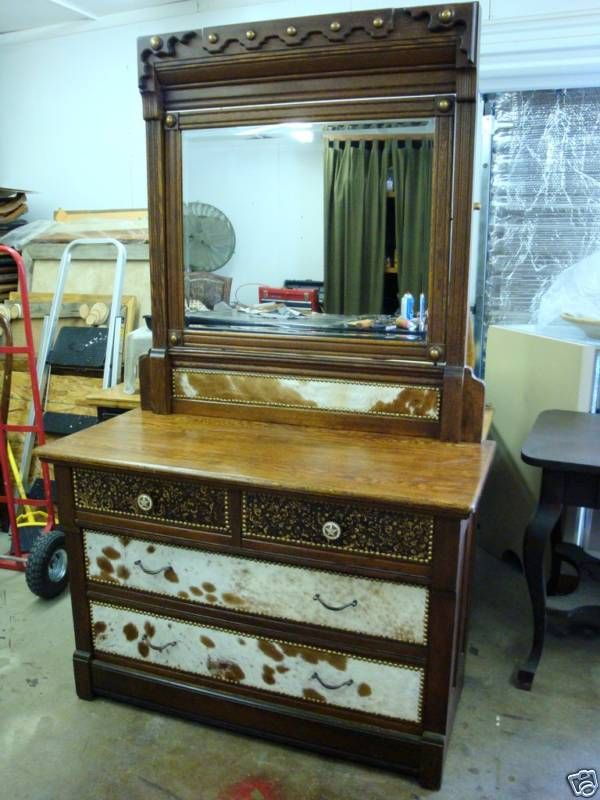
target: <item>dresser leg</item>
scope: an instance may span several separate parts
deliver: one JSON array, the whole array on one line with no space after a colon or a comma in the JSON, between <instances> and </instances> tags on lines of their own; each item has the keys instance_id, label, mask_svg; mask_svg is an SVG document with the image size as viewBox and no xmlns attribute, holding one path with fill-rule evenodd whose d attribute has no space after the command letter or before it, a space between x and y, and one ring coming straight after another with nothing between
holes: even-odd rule
<instances>
[{"instance_id":1,"label":"dresser leg","mask_svg":"<svg viewBox=\"0 0 600 800\"><path fill-rule=\"evenodd\" d=\"M94 699L94 694L92 689L91 668L91 654L83 651L76 651L73 656L74 676L77 695L81 699L90 700Z\"/></svg>"},{"instance_id":2,"label":"dresser leg","mask_svg":"<svg viewBox=\"0 0 600 800\"><path fill-rule=\"evenodd\" d=\"M543 650L546 626L546 589L544 571L544 555L547 543L560 520L562 505L541 502L527 527L524 539L524 568L533 611L533 642L527 661L517 673L516 682L517 688L530 691Z\"/></svg>"},{"instance_id":3,"label":"dresser leg","mask_svg":"<svg viewBox=\"0 0 600 800\"><path fill-rule=\"evenodd\" d=\"M445 737L438 734L425 732L422 736L421 752L419 778L419 783L423 788L431 790L438 790L441 786L443 769Z\"/></svg>"}]
</instances>

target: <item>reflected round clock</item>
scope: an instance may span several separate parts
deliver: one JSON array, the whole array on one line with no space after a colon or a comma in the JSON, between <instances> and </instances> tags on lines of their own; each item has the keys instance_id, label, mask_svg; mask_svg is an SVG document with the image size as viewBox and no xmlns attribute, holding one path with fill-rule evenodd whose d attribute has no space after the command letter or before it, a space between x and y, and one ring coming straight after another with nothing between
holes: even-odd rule
<instances>
[{"instance_id":1,"label":"reflected round clock","mask_svg":"<svg viewBox=\"0 0 600 800\"><path fill-rule=\"evenodd\" d=\"M186 268L192 271L201 271L212 272L225 265L233 255L235 247L235 235L233 227L227 216L219 209L214 206L200 202L184 203L184 219L185 257Z\"/></svg>"}]
</instances>

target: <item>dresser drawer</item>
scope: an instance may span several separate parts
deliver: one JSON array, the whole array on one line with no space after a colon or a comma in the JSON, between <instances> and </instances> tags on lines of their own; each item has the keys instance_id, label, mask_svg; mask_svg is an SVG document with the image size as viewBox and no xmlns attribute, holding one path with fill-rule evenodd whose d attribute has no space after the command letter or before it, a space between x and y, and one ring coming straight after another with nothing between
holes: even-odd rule
<instances>
[{"instance_id":1,"label":"dresser drawer","mask_svg":"<svg viewBox=\"0 0 600 800\"><path fill-rule=\"evenodd\" d=\"M424 675L423 668L390 662L377 661L341 652L306 646L268 637L262 638L226 629L146 613L124 607L91 602L90 609L95 653L107 653L233 684L241 685L307 701L416 723L420 723Z\"/></svg>"},{"instance_id":2,"label":"dresser drawer","mask_svg":"<svg viewBox=\"0 0 600 800\"><path fill-rule=\"evenodd\" d=\"M381 509L330 501L305 499L254 491L242 493L242 536L248 539L268 540L330 550L385 556L403 561L427 564L431 563L433 538L433 517L400 511Z\"/></svg>"},{"instance_id":3,"label":"dresser drawer","mask_svg":"<svg viewBox=\"0 0 600 800\"><path fill-rule=\"evenodd\" d=\"M141 539L85 530L84 539L87 578L91 580L137 589L168 597L177 597L197 604L221 607L237 611L386 638L409 643L426 644L429 593L426 587L279 564L268 561L195 550L185 547L152 543Z\"/></svg>"},{"instance_id":4,"label":"dresser drawer","mask_svg":"<svg viewBox=\"0 0 600 800\"><path fill-rule=\"evenodd\" d=\"M107 472L76 467L73 471L75 508L80 511L100 512L164 523L173 524L215 532L228 533L230 529L229 499L227 490L219 486L199 483L182 479L170 479L126 472Z\"/></svg>"}]
</instances>

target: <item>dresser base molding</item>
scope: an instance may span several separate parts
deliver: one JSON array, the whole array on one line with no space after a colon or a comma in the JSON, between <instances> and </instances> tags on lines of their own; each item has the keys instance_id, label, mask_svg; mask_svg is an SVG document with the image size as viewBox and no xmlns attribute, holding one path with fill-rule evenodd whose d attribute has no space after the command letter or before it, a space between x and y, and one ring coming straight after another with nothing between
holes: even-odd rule
<instances>
[{"instance_id":1,"label":"dresser base molding","mask_svg":"<svg viewBox=\"0 0 600 800\"><path fill-rule=\"evenodd\" d=\"M176 681L124 666L91 659L92 694L141 706L147 709L178 716L237 732L317 752L324 755L351 760L413 775L424 789L440 789L444 754L447 737L425 733L421 735L384 730L374 725L346 721L330 717L324 718L303 709L287 708L277 704ZM78 695L89 700L81 692L78 684ZM76 669L76 682L80 673Z\"/></svg>"}]
</instances>

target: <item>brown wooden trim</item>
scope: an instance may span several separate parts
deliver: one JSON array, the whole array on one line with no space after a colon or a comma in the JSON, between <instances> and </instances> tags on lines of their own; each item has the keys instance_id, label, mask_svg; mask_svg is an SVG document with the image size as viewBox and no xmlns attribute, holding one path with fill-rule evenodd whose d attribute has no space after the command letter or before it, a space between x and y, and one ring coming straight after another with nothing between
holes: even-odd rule
<instances>
[{"instance_id":1,"label":"brown wooden trim","mask_svg":"<svg viewBox=\"0 0 600 800\"><path fill-rule=\"evenodd\" d=\"M433 589L430 596L430 604L431 624L429 628L428 651L428 667L425 679L424 705L422 720L424 729L443 734L448 732L449 695L453 677L452 664L452 647L455 631L456 598L453 594Z\"/></svg>"},{"instance_id":2,"label":"brown wooden trim","mask_svg":"<svg viewBox=\"0 0 600 800\"><path fill-rule=\"evenodd\" d=\"M298 425L339 430L347 430L352 429L376 433L433 438L438 438L439 423L407 418L394 418L313 410L291 410L279 408L264 408L260 406L226 404L219 402L197 401L173 399L173 412L199 416L218 417L263 421L267 420L273 423Z\"/></svg>"},{"instance_id":3,"label":"brown wooden trim","mask_svg":"<svg viewBox=\"0 0 600 800\"><path fill-rule=\"evenodd\" d=\"M450 245L450 210L452 206L453 136L454 124L454 114L443 116L436 120L436 135L437 145L434 149L433 158L431 229L432 233L430 245L428 313L430 321L426 349L428 354L429 347L437 345L442 349L441 362L445 360L444 345L447 333L446 326Z\"/></svg>"},{"instance_id":4,"label":"brown wooden trim","mask_svg":"<svg viewBox=\"0 0 600 800\"><path fill-rule=\"evenodd\" d=\"M417 93L412 97L402 96L396 87L397 93L382 98L376 86L370 85L370 95L355 98L347 97L336 88L334 100L314 102L310 95L292 103L281 100L262 101L255 94L250 98L251 102L243 107L243 125L256 125L300 120L314 122L356 122L376 120L386 121L396 119L428 119L441 115L435 104L439 93L435 91L428 96ZM184 110L179 112L178 125L180 130L240 126L240 108L206 108L197 110ZM397 87L395 79L388 77L391 86Z\"/></svg>"},{"instance_id":5,"label":"brown wooden trim","mask_svg":"<svg viewBox=\"0 0 600 800\"><path fill-rule=\"evenodd\" d=\"M416 774L420 768L422 747L420 737L416 734L398 732L358 722L349 722L328 716L326 720L306 710L263 700L257 702L251 697L234 695L182 682L174 682L158 674L154 675L103 660L94 660L92 669L95 691L99 694L136 703L154 710L176 714L187 718L232 730L346 759L350 756L357 761Z\"/></svg>"},{"instance_id":6,"label":"brown wooden trim","mask_svg":"<svg viewBox=\"0 0 600 800\"><path fill-rule=\"evenodd\" d=\"M183 269L184 261L183 228L182 177L182 157L181 136L179 130L166 130L165 135L165 181L169 189L166 196L165 210L166 222L165 245L167 273L170 277L169 290L167 304L169 344L173 331L180 332L184 326L184 302Z\"/></svg>"},{"instance_id":7,"label":"brown wooden trim","mask_svg":"<svg viewBox=\"0 0 600 800\"><path fill-rule=\"evenodd\" d=\"M278 61L283 55L293 73L320 70L319 55L330 53L330 59L337 54L342 66L357 71L365 68L371 71L389 66L389 61L414 68L416 64L446 63L455 66L474 65L477 55L477 34L478 12L476 4L466 4L452 9L447 19L448 10L443 6L429 6L412 9L390 9L250 22L241 25L213 26L203 30L180 32L152 38L145 37L138 40L140 89L144 92L156 90L157 77L164 83L169 82L165 76L175 73L170 82L185 83L190 56L203 66L209 80L217 80L214 70L227 68L227 63L246 62L246 72L265 75L281 72Z\"/></svg>"},{"instance_id":8,"label":"brown wooden trim","mask_svg":"<svg viewBox=\"0 0 600 800\"><path fill-rule=\"evenodd\" d=\"M423 745L421 751L421 764L419 776L419 782L424 788L435 791L441 789L441 782L445 753L447 742L447 738L438 734L429 731L425 731L422 736Z\"/></svg>"},{"instance_id":9,"label":"brown wooden trim","mask_svg":"<svg viewBox=\"0 0 600 800\"><path fill-rule=\"evenodd\" d=\"M239 124L240 114L250 114L252 120L265 121L270 118L260 110L267 107L277 108L281 118L289 119L298 118L294 106L299 103L312 108L311 117L314 121L331 119L332 106L336 111L336 117L341 121L345 119L368 119L367 106L375 96L393 102L402 102L404 110L411 116L421 115L418 104L436 96L448 97L456 94L456 75L452 68L442 67L431 71L402 71L394 69L381 73L374 82L371 75L351 76L322 74L317 77L290 79L281 78L277 82L257 81L241 85L203 83L201 96L196 88L187 89L183 86L163 88L165 106L173 112L180 114L180 125L182 129L204 125L204 117L209 114L223 126ZM346 111L337 115L337 103L346 99L365 103L365 109L358 107L351 118Z\"/></svg>"},{"instance_id":10,"label":"brown wooden trim","mask_svg":"<svg viewBox=\"0 0 600 800\"><path fill-rule=\"evenodd\" d=\"M166 299L169 295L168 276L164 261L165 246L166 198L166 191L164 169L164 132L162 119L151 119L146 122L146 138L148 181L150 189L148 196L149 254L152 291L151 295L152 307L152 320L153 348L164 349L167 345L167 316Z\"/></svg>"},{"instance_id":11,"label":"brown wooden trim","mask_svg":"<svg viewBox=\"0 0 600 800\"><path fill-rule=\"evenodd\" d=\"M437 518L435 524L434 542L432 556L432 585L437 589L454 593L458 592L457 581L457 572L459 566L461 551L462 521Z\"/></svg>"},{"instance_id":12,"label":"brown wooden trim","mask_svg":"<svg viewBox=\"0 0 600 800\"><path fill-rule=\"evenodd\" d=\"M74 677L77 696L81 699L90 700L94 698L95 693L93 687L93 681L91 669L92 663L92 654L88 652L84 652L76 650L73 656L73 661Z\"/></svg>"},{"instance_id":13,"label":"brown wooden trim","mask_svg":"<svg viewBox=\"0 0 600 800\"><path fill-rule=\"evenodd\" d=\"M60 527L64 533L69 567L69 579L71 590L71 601L76 648L82 653L90 652L92 648L92 639L87 612L78 601L77 598L85 596L86 586L85 572L77 567L84 562L83 544L79 530L74 521L74 502L70 469L60 465L55 465L55 480L59 499Z\"/></svg>"},{"instance_id":14,"label":"brown wooden trim","mask_svg":"<svg viewBox=\"0 0 600 800\"><path fill-rule=\"evenodd\" d=\"M483 433L483 424L485 408L485 387L483 382L474 375L471 368L466 367L464 372L463 389L463 415L461 440L468 442L481 442Z\"/></svg>"},{"instance_id":15,"label":"brown wooden trim","mask_svg":"<svg viewBox=\"0 0 600 800\"><path fill-rule=\"evenodd\" d=\"M394 341L372 338L368 339L307 336L299 340L295 337L273 333L261 335L250 333L223 331L214 332L188 328L183 335L183 347L172 347L172 356L177 366L194 365L195 359L190 356L191 348L201 349L210 358L220 356L219 363L223 364L224 355L233 359L243 357L246 370L250 359L254 362L267 364L289 363L304 363L307 370L320 370L330 374L335 371L361 369L369 376L379 373L393 372L397 377L418 373L440 380L441 368L432 363L429 353L429 345L425 343ZM300 340L302 347L301 353L297 348Z\"/></svg>"},{"instance_id":16,"label":"brown wooden trim","mask_svg":"<svg viewBox=\"0 0 600 800\"><path fill-rule=\"evenodd\" d=\"M475 103L472 99L466 100L457 97L456 110L456 135L454 169L454 183L453 224L450 269L450 284L455 286L456 290L449 293L448 300L446 350L447 377L443 388L447 413L442 417L442 438L451 441L461 441L463 414L463 385L466 354L467 322L468 313L467 302L470 239L472 208L473 159L475 130Z\"/></svg>"}]
</instances>

